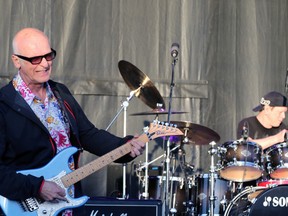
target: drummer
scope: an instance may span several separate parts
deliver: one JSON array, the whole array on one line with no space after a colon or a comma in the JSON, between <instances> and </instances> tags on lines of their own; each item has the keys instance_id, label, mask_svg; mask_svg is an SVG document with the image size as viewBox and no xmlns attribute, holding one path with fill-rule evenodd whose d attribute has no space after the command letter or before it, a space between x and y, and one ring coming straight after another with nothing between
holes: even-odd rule
<instances>
[{"instance_id":1,"label":"drummer","mask_svg":"<svg viewBox=\"0 0 288 216\"><path fill-rule=\"evenodd\" d=\"M287 113L288 102L286 97L280 93L275 91L272 91L263 96L260 101L260 104L253 109L254 112L258 112L257 116L252 116L241 120L238 125L237 134L237 138L239 139L247 136L247 140L261 145L262 149L266 149L275 144L283 142L287 140L286 133L286 126L284 122L286 111Z\"/></svg>"},{"instance_id":2,"label":"drummer","mask_svg":"<svg viewBox=\"0 0 288 216\"><path fill-rule=\"evenodd\" d=\"M237 132L237 139L246 139L249 141L259 144L262 148L262 150L266 149L275 144L283 142L287 139L286 136L286 132L287 132L285 123L283 123L287 109L288 105L287 98L279 92L273 91L263 96L260 101L260 104L252 110L259 113L257 115L248 117L241 120L238 125ZM238 213L247 210L247 203L243 201L239 201L237 204L237 208L232 209L229 215L238 215ZM255 186L260 179L241 183L237 186L240 191L244 189L247 186ZM263 175L261 178L265 180L268 176Z\"/></svg>"}]
</instances>

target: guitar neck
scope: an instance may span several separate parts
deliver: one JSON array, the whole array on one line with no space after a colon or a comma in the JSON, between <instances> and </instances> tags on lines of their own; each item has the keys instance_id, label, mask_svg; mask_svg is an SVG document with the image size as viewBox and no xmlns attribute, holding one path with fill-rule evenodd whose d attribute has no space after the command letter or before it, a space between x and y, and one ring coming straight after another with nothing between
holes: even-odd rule
<instances>
[{"instance_id":1,"label":"guitar neck","mask_svg":"<svg viewBox=\"0 0 288 216\"><path fill-rule=\"evenodd\" d=\"M127 143L98 158L76 170L67 174L61 178L63 185L67 188L83 179L109 164L132 151L131 141ZM171 135L183 135L183 132L176 128L166 125L160 125L155 121L152 123L150 123L150 128L146 127L143 134L136 139L145 143L155 138L160 137Z\"/></svg>"},{"instance_id":2,"label":"guitar neck","mask_svg":"<svg viewBox=\"0 0 288 216\"><path fill-rule=\"evenodd\" d=\"M61 178L61 180L63 184L66 188L76 183L81 180L97 171L116 160L125 155L131 152L131 144L132 143L128 142L127 143L121 146L102 156L85 165L66 175ZM143 134L136 139L146 142L148 141L146 134Z\"/></svg>"}]
</instances>

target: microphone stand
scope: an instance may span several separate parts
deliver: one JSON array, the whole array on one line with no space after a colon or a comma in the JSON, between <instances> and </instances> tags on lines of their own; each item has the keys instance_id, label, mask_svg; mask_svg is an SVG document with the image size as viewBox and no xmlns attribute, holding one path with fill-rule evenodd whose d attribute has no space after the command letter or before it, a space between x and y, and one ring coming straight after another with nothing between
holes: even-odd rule
<instances>
[{"instance_id":1,"label":"microphone stand","mask_svg":"<svg viewBox=\"0 0 288 216\"><path fill-rule=\"evenodd\" d=\"M169 178L170 164L170 140L168 137L166 144L166 161L165 159L166 167L166 179L164 193L165 209L166 215L169 215L169 202L168 197L171 196L171 194L168 196L167 195L169 191L169 184L170 176ZM170 87L169 101L168 114L167 124L170 124L171 108L172 98L173 90L175 85L174 80L174 72L176 63L178 60L177 56L176 55L173 59L172 64L172 73Z\"/></svg>"}]
</instances>

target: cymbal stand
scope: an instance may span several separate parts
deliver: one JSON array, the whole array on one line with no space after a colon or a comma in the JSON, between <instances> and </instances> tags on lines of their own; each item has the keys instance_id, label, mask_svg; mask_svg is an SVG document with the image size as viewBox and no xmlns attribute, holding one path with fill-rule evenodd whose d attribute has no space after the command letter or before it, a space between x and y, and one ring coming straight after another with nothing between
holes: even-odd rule
<instances>
[{"instance_id":1,"label":"cymbal stand","mask_svg":"<svg viewBox=\"0 0 288 216\"><path fill-rule=\"evenodd\" d=\"M124 110L123 130L123 134L124 138L127 134L126 133L127 124L126 126L127 120L127 107L129 106L129 102L136 94L142 88L141 86L135 90L130 92L129 97L126 98L126 100L121 102L121 107L117 113L108 126L107 126L106 130L107 132L118 117L123 110ZM123 172L122 175L123 181L122 194L122 198L125 199L126 197L126 170L127 164L125 163L122 164L123 168Z\"/></svg>"},{"instance_id":2,"label":"cymbal stand","mask_svg":"<svg viewBox=\"0 0 288 216\"><path fill-rule=\"evenodd\" d=\"M149 167L148 160L148 145L146 142L145 151L146 151L145 154L145 161L144 165L145 169L144 186L144 193L142 193L142 197L145 199L148 199L149 197L148 186L149 188L148 181L148 177L149 179L148 172L148 165Z\"/></svg>"},{"instance_id":3,"label":"cymbal stand","mask_svg":"<svg viewBox=\"0 0 288 216\"><path fill-rule=\"evenodd\" d=\"M174 180L173 177L175 173L176 169L176 158L175 153L172 153L172 158L171 156L172 162L172 166L171 177L170 192L170 196L172 196L170 200L169 207L171 215L175 215L173 214L177 213L176 204L176 194L174 186L173 181Z\"/></svg>"},{"instance_id":4,"label":"cymbal stand","mask_svg":"<svg viewBox=\"0 0 288 216\"><path fill-rule=\"evenodd\" d=\"M121 107L115 116L109 124L106 129L106 131L108 131L112 125L124 109L124 126L123 124L124 128L124 133L126 133L126 113L125 113L127 110L128 105L129 107L129 102L134 96L135 95L139 92L142 87L141 85L140 87L135 90L130 92L129 97L126 98L126 100L121 102ZM125 135L126 137L126 134Z\"/></svg>"},{"instance_id":5,"label":"cymbal stand","mask_svg":"<svg viewBox=\"0 0 288 216\"><path fill-rule=\"evenodd\" d=\"M149 151L148 147L148 143L146 143L145 148L145 161L143 169L145 167L144 185L144 193L142 193L142 197L145 199L149 199L149 193L148 188L149 190L149 186L148 183L149 185L148 177L149 179L148 172L149 165L148 160L148 155ZM158 115L156 115L155 120L156 122L158 119ZM161 104L157 104L157 106L162 106Z\"/></svg>"}]
</instances>

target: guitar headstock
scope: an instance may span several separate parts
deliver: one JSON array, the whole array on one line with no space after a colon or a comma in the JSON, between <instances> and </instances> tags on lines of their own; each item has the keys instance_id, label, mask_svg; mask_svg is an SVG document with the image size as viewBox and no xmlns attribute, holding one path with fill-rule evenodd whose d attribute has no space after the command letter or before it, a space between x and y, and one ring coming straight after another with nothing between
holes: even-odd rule
<instances>
[{"instance_id":1,"label":"guitar headstock","mask_svg":"<svg viewBox=\"0 0 288 216\"><path fill-rule=\"evenodd\" d=\"M146 127L143 129L145 134L149 137L150 140L160 137L166 136L179 135L183 135L183 132L179 129L175 126L177 125L169 124L167 123L154 120L152 123L150 123L149 127Z\"/></svg>"}]
</instances>

